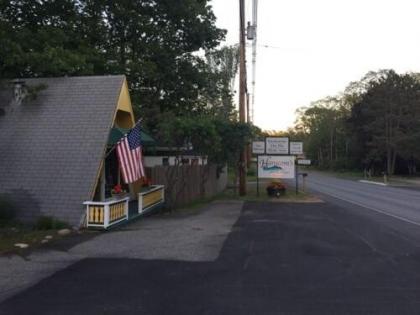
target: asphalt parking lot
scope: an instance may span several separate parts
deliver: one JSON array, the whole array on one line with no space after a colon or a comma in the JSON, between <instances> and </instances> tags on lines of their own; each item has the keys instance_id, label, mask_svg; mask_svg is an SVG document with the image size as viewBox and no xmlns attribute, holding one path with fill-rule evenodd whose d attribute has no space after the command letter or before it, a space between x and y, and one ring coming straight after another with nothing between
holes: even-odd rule
<instances>
[{"instance_id":1,"label":"asphalt parking lot","mask_svg":"<svg viewBox=\"0 0 420 315\"><path fill-rule=\"evenodd\" d=\"M420 305L420 234L417 227L365 209L350 205L340 208L330 203L292 204L269 202L246 202L243 207L242 213L224 242L217 259L211 260L196 260L113 258L102 257L83 259L56 273L4 302L0 307L1 314L80 314L84 313L141 314L418 314Z\"/></svg>"}]
</instances>

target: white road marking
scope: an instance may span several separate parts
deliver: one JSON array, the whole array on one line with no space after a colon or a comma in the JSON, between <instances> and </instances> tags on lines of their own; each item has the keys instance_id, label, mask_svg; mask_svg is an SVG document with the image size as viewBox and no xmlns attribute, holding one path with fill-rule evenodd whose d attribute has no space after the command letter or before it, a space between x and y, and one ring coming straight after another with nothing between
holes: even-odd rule
<instances>
[{"instance_id":1,"label":"white road marking","mask_svg":"<svg viewBox=\"0 0 420 315\"><path fill-rule=\"evenodd\" d=\"M383 186L387 186L389 185L384 183L372 181L366 180L359 180L359 182L369 184L371 184Z\"/></svg>"},{"instance_id":2,"label":"white road marking","mask_svg":"<svg viewBox=\"0 0 420 315\"><path fill-rule=\"evenodd\" d=\"M420 223L392 214L376 208L365 205L355 201L349 200L350 199L340 197L334 194L323 192L321 192L327 195L331 196L337 199L345 201L373 211L386 215L405 222L410 223L417 226L420 226Z\"/></svg>"}]
</instances>

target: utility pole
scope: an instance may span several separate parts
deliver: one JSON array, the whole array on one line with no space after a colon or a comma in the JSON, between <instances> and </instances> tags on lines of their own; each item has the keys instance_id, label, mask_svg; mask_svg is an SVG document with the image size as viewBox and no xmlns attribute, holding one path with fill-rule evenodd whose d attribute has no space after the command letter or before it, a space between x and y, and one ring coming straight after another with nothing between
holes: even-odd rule
<instances>
[{"instance_id":1,"label":"utility pole","mask_svg":"<svg viewBox=\"0 0 420 315\"><path fill-rule=\"evenodd\" d=\"M252 124L252 121L250 115L250 95L247 89L246 92L246 120L248 124ZM252 158L252 149L251 144L248 144L246 148L247 153L246 158L246 162L247 170L251 168ZM246 81L246 85L247 87L247 83Z\"/></svg>"},{"instance_id":2,"label":"utility pole","mask_svg":"<svg viewBox=\"0 0 420 315\"><path fill-rule=\"evenodd\" d=\"M252 83L252 89L251 94L252 92L251 111L251 122L254 122L255 114L254 110L255 106L255 88L256 72L256 68L257 46L257 30L258 8L258 0L253 0L252 19L253 34L252 49L252 80L251 85Z\"/></svg>"},{"instance_id":3,"label":"utility pole","mask_svg":"<svg viewBox=\"0 0 420 315\"><path fill-rule=\"evenodd\" d=\"M240 56L239 71L239 114L240 122L245 123L246 121L245 99L246 87L245 51L245 9L244 0L239 0L239 12L240 16L239 21L240 25L240 29L239 36L240 34L239 47L240 51L239 56ZM243 196L247 194L246 183L246 170L247 148L245 147L241 153L240 157L239 166L239 195Z\"/></svg>"}]
</instances>

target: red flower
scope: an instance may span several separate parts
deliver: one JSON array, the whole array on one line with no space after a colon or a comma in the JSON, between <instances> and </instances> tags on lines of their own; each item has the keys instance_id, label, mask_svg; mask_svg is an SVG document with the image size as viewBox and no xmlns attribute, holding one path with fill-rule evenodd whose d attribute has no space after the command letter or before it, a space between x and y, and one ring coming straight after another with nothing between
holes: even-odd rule
<instances>
[{"instance_id":1,"label":"red flower","mask_svg":"<svg viewBox=\"0 0 420 315\"><path fill-rule=\"evenodd\" d=\"M122 189L121 185L115 185L113 189L113 192L116 194L122 193Z\"/></svg>"},{"instance_id":2,"label":"red flower","mask_svg":"<svg viewBox=\"0 0 420 315\"><path fill-rule=\"evenodd\" d=\"M143 182L142 186L145 187L151 186L152 182L150 178L145 178L147 177L143 178Z\"/></svg>"}]
</instances>

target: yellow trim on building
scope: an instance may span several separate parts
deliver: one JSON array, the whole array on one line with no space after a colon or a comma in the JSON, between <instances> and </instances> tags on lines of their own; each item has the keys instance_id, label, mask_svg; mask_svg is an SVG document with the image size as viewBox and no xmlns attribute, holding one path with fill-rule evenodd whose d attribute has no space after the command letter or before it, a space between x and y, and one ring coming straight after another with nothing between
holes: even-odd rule
<instances>
[{"instance_id":1,"label":"yellow trim on building","mask_svg":"<svg viewBox=\"0 0 420 315\"><path fill-rule=\"evenodd\" d=\"M128 87L127 79L125 79L121 88L116 111L114 118L113 126L118 126L118 127L130 129L135 125L135 119ZM129 185L129 189L131 197L134 198L140 190L142 185L140 180L136 182Z\"/></svg>"},{"instance_id":2,"label":"yellow trim on building","mask_svg":"<svg viewBox=\"0 0 420 315\"><path fill-rule=\"evenodd\" d=\"M133 112L131 100L129 93L127 81L124 80L120 93L117 105L117 110L114 122L114 125L118 125L119 127L126 128L132 128L135 123L134 113Z\"/></svg>"}]
</instances>

